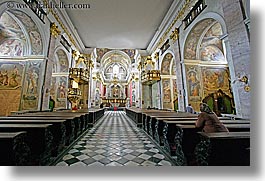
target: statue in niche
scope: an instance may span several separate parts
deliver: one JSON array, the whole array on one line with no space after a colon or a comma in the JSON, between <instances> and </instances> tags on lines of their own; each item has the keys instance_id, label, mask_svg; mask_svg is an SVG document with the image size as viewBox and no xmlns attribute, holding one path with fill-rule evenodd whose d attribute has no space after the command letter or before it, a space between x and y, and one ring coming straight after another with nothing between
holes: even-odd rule
<instances>
[{"instance_id":1,"label":"statue in niche","mask_svg":"<svg viewBox=\"0 0 265 181\"><path fill-rule=\"evenodd\" d=\"M100 94L98 89L97 88L95 95L95 100L98 101L100 100Z\"/></svg>"},{"instance_id":2,"label":"statue in niche","mask_svg":"<svg viewBox=\"0 0 265 181\"><path fill-rule=\"evenodd\" d=\"M135 91L134 89L132 92L132 102L135 102L136 98Z\"/></svg>"}]
</instances>

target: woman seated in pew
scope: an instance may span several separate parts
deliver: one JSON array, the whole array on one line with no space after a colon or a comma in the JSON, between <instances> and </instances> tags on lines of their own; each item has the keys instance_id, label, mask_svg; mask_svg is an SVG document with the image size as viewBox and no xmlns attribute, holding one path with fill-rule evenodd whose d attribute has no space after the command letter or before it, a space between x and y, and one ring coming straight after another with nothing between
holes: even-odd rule
<instances>
[{"instance_id":1,"label":"woman seated in pew","mask_svg":"<svg viewBox=\"0 0 265 181\"><path fill-rule=\"evenodd\" d=\"M206 103L201 103L200 105L200 109L201 113L198 115L198 119L195 124L196 128L198 128L202 130L202 131L207 133L220 132L229 132L228 130L222 122L221 123L217 116Z\"/></svg>"}]
</instances>

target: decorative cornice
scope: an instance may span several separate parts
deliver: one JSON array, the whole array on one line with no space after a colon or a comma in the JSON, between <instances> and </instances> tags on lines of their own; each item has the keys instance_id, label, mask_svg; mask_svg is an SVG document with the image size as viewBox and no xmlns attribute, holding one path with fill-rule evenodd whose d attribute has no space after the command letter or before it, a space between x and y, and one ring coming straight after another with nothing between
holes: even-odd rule
<instances>
[{"instance_id":1,"label":"decorative cornice","mask_svg":"<svg viewBox=\"0 0 265 181\"><path fill-rule=\"evenodd\" d=\"M160 39L158 43L156 45L154 49L155 50L159 47L161 47L166 40L169 34L172 29L180 19L181 22L185 17L186 14L189 13L189 9L191 8L194 3L195 5L198 0L186 0L185 4L183 6L179 12L178 11L177 15L170 25L166 31Z\"/></svg>"},{"instance_id":2,"label":"decorative cornice","mask_svg":"<svg viewBox=\"0 0 265 181\"><path fill-rule=\"evenodd\" d=\"M43 2L45 6L46 7L47 7L49 11L57 21L61 27L68 37L71 43L76 47L77 47L77 45L74 39L67 28L66 27L63 23L61 19L58 15L54 10L54 9L49 6L49 4L48 0L43 0Z\"/></svg>"}]
</instances>

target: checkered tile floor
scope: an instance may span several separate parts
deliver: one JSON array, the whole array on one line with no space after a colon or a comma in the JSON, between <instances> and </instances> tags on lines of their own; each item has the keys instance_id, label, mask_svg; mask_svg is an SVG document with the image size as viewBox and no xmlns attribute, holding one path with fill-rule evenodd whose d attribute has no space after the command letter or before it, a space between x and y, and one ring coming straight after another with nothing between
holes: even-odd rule
<instances>
[{"instance_id":1,"label":"checkered tile floor","mask_svg":"<svg viewBox=\"0 0 265 181\"><path fill-rule=\"evenodd\" d=\"M145 133L141 129L136 127L132 120L126 116L125 112L119 111L114 112L110 111L111 112L105 112L105 114L95 126L74 145L62 159L56 163L56 166L174 166L174 163L167 156L163 154L159 147L155 145Z\"/></svg>"}]
</instances>

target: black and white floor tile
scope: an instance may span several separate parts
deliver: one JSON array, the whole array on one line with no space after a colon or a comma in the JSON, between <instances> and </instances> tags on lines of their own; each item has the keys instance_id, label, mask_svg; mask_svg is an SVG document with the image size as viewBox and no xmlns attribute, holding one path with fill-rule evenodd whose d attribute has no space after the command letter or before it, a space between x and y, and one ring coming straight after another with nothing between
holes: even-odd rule
<instances>
[{"instance_id":1,"label":"black and white floor tile","mask_svg":"<svg viewBox=\"0 0 265 181\"><path fill-rule=\"evenodd\" d=\"M126 116L125 112L119 111L104 112L105 114L96 125L85 134L68 152L61 160L56 163L56 166L174 166L173 161L169 158L160 150L159 146L155 145L152 141L141 129L136 127L132 120Z\"/></svg>"}]
</instances>

